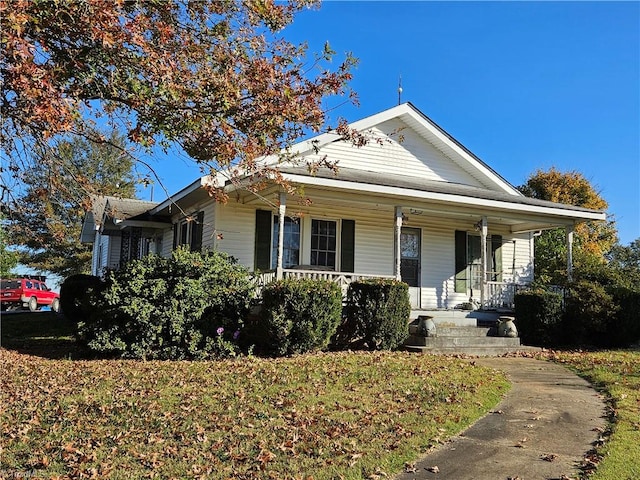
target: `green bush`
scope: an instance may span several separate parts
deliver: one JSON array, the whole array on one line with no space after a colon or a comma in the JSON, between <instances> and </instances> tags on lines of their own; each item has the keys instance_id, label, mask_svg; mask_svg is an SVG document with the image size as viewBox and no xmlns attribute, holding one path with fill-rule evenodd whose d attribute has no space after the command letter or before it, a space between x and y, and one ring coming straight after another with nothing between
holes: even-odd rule
<instances>
[{"instance_id":1,"label":"green bush","mask_svg":"<svg viewBox=\"0 0 640 480\"><path fill-rule=\"evenodd\" d=\"M612 292L614 301L619 307L616 317L609 325L607 339L610 347L625 347L634 344L640 343L640 291L629 288L621 287L616 289Z\"/></svg>"},{"instance_id":2,"label":"green bush","mask_svg":"<svg viewBox=\"0 0 640 480\"><path fill-rule=\"evenodd\" d=\"M528 345L547 346L557 345L563 341L562 325L563 317L562 303L563 299L561 294L537 288L519 292L514 296L516 324L522 342Z\"/></svg>"},{"instance_id":3,"label":"green bush","mask_svg":"<svg viewBox=\"0 0 640 480\"><path fill-rule=\"evenodd\" d=\"M254 323L248 329L259 352L279 356L325 349L340 322L342 305L341 290L337 284L325 280L295 279L286 279L268 284L262 292L263 304L259 322Z\"/></svg>"},{"instance_id":4,"label":"green bush","mask_svg":"<svg viewBox=\"0 0 640 480\"><path fill-rule=\"evenodd\" d=\"M61 311L68 320L77 323L88 318L92 310L91 294L99 294L103 291L106 284L99 277L85 274L76 274L68 277L63 281L60 291L60 301Z\"/></svg>"},{"instance_id":5,"label":"green bush","mask_svg":"<svg viewBox=\"0 0 640 480\"><path fill-rule=\"evenodd\" d=\"M631 268L625 269L610 263L599 261L580 264L575 270L574 281L569 287L570 296L567 303L566 312L567 329L577 335L579 342L600 347L625 347L640 340L640 321L638 317L640 288L635 280L638 271Z\"/></svg>"},{"instance_id":6,"label":"green bush","mask_svg":"<svg viewBox=\"0 0 640 480\"><path fill-rule=\"evenodd\" d=\"M108 273L106 288L96 303L90 319L79 324L79 329L91 350L114 353L124 357L148 359L168 359L201 358L232 355L236 352L235 341L240 334L254 289L253 283L247 270L226 254L218 252L193 252L181 248L174 251L171 258L149 255L140 260L130 261L119 270Z\"/></svg>"},{"instance_id":7,"label":"green bush","mask_svg":"<svg viewBox=\"0 0 640 480\"><path fill-rule=\"evenodd\" d=\"M587 280L578 280L569 286L566 302L565 313L565 329L567 342L577 345L585 344L596 346L608 346L608 334L610 327L615 321L619 308L614 298L602 284Z\"/></svg>"},{"instance_id":8,"label":"green bush","mask_svg":"<svg viewBox=\"0 0 640 480\"><path fill-rule=\"evenodd\" d=\"M393 280L374 279L350 283L348 288L343 320L334 340L337 347L353 346L357 344L372 350L394 349L401 345L408 335L408 325L411 309L407 284Z\"/></svg>"}]
</instances>

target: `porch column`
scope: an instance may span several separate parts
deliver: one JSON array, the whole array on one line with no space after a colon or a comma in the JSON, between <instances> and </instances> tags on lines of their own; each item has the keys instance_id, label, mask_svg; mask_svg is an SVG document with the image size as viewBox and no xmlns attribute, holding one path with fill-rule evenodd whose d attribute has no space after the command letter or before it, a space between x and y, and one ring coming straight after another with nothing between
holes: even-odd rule
<instances>
[{"instance_id":1,"label":"porch column","mask_svg":"<svg viewBox=\"0 0 640 480\"><path fill-rule=\"evenodd\" d=\"M277 262L276 271L276 280L283 280L283 255L284 233L284 227L286 211L286 193L281 192L279 198L279 212L278 221L279 225L278 234Z\"/></svg>"},{"instance_id":2,"label":"porch column","mask_svg":"<svg viewBox=\"0 0 640 480\"><path fill-rule=\"evenodd\" d=\"M481 220L480 228L481 236L481 287L480 298L481 308L484 308L486 304L487 290L487 244L488 228L487 217L483 216Z\"/></svg>"},{"instance_id":3,"label":"porch column","mask_svg":"<svg viewBox=\"0 0 640 480\"><path fill-rule=\"evenodd\" d=\"M403 221L402 207L397 206L395 209L395 273L396 280L401 281L401 233Z\"/></svg>"},{"instance_id":4,"label":"porch column","mask_svg":"<svg viewBox=\"0 0 640 480\"><path fill-rule=\"evenodd\" d=\"M570 283L572 281L573 273L573 247L574 231L574 227L575 226L571 225L566 227L565 231L566 231L567 256L567 279Z\"/></svg>"}]
</instances>

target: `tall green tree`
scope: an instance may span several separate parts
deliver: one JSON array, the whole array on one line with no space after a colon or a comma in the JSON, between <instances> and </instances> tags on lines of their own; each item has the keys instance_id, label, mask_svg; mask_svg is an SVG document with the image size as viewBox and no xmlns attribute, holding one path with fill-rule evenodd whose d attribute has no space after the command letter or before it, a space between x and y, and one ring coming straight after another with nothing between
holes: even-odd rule
<instances>
[{"instance_id":1,"label":"tall green tree","mask_svg":"<svg viewBox=\"0 0 640 480\"><path fill-rule=\"evenodd\" d=\"M0 212L0 278L7 278L11 276L13 269L18 265L18 253L9 247L8 236L6 229L7 225L3 214Z\"/></svg>"},{"instance_id":2,"label":"tall green tree","mask_svg":"<svg viewBox=\"0 0 640 480\"><path fill-rule=\"evenodd\" d=\"M0 0L1 29L0 72L2 78L0 104L2 123L0 142L10 164L7 172L22 173L32 169L26 154L38 144L48 144L59 135L91 135L91 119L100 116L106 121L119 124L130 141L147 148L179 146L206 170L231 169L232 178L246 174L276 173L275 168L256 163L256 159L281 152L309 130L317 132L327 127L326 100L335 95L353 99L348 85L354 61L348 53L342 63L330 63L335 54L329 47L308 59L306 45L291 44L281 33L299 11L317 4L314 0L156 0L134 1L95 0ZM212 186L212 193L224 196L222 189Z\"/></svg>"},{"instance_id":3,"label":"tall green tree","mask_svg":"<svg viewBox=\"0 0 640 480\"><path fill-rule=\"evenodd\" d=\"M619 244L614 245L606 257L609 263L609 266L620 273L622 278L631 286L640 291L640 237L632 242L627 246Z\"/></svg>"},{"instance_id":4,"label":"tall green tree","mask_svg":"<svg viewBox=\"0 0 640 480\"><path fill-rule=\"evenodd\" d=\"M90 273L92 246L79 243L83 218L89 201L86 191L89 187L97 194L134 198L136 183L133 160L126 150L124 137L114 131L105 137L105 142L98 143L79 137L58 141L53 148L34 151L33 168L23 177L24 191L11 203L23 207L10 210L7 225L10 243L17 246L20 253L20 263L41 271L51 272L63 277L77 273ZM99 132L93 132L93 136L99 136Z\"/></svg>"},{"instance_id":5,"label":"tall green tree","mask_svg":"<svg viewBox=\"0 0 640 480\"><path fill-rule=\"evenodd\" d=\"M553 167L548 171L538 170L528 178L527 183L517 188L528 197L557 202L597 210L606 210L608 205L595 188L581 173L576 171L562 172ZM605 256L617 242L617 231L614 220L610 219L606 221L593 221L581 223L575 226L574 243L574 263L577 268L582 264L603 263L607 260ZM552 229L544 232L536 238L535 249L535 265L536 277L543 282L562 283L566 282L566 259L567 251L565 229Z\"/></svg>"}]
</instances>

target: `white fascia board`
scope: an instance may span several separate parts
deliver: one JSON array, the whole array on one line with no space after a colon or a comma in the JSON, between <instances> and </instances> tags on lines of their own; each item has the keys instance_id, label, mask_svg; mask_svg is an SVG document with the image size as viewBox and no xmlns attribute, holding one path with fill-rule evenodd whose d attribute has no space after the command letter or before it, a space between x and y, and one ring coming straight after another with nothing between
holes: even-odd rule
<instances>
[{"instance_id":1,"label":"white fascia board","mask_svg":"<svg viewBox=\"0 0 640 480\"><path fill-rule=\"evenodd\" d=\"M117 225L120 230L122 230L127 227L136 227L156 229L165 230L172 228L171 224L163 222L148 221L134 220L123 220L125 221L118 222Z\"/></svg>"},{"instance_id":2,"label":"white fascia board","mask_svg":"<svg viewBox=\"0 0 640 480\"><path fill-rule=\"evenodd\" d=\"M341 190L372 193L403 198L407 198L440 202L447 202L461 205L465 205L530 214L538 214L547 216L571 218L582 220L606 220L606 214L598 212L589 212L570 210L563 210L551 207L513 203L494 200L482 199L474 197L440 193L423 191L397 187L367 184L355 182L346 182L338 180L304 176L295 174L283 174L284 178L291 182Z\"/></svg>"},{"instance_id":3,"label":"white fascia board","mask_svg":"<svg viewBox=\"0 0 640 480\"><path fill-rule=\"evenodd\" d=\"M405 103L349 124L349 128L359 132L363 132L387 121L407 115L416 121L419 125L446 145L457 155L472 166L491 182L503 191L512 195L522 196L522 193L476 158L471 155L439 127L433 124L428 118L409 103ZM295 144L289 149L289 153L295 156L302 156L316 148L320 148L342 138L337 133L327 132ZM267 165L277 163L279 156L273 156L267 161Z\"/></svg>"},{"instance_id":4,"label":"white fascia board","mask_svg":"<svg viewBox=\"0 0 640 480\"><path fill-rule=\"evenodd\" d=\"M207 175L200 178L188 186L184 188L177 193L171 196L158 205L149 211L152 215L159 212L180 200L190 194L206 185L210 184L211 180L211 176Z\"/></svg>"},{"instance_id":5,"label":"white fascia board","mask_svg":"<svg viewBox=\"0 0 640 480\"><path fill-rule=\"evenodd\" d=\"M413 110L409 105L405 103L354 122L347 125L351 129L360 132L370 129L379 124L400 116L406 113L411 113ZM303 155L311 151L315 148L319 148L341 139L339 134L330 131L315 136L292 145L289 149L288 153L298 156Z\"/></svg>"}]
</instances>

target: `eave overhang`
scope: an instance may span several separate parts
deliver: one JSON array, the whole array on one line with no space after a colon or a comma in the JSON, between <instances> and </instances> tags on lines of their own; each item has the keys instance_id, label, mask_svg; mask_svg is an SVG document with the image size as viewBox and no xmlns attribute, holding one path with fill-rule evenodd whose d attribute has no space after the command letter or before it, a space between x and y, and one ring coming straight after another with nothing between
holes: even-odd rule
<instances>
[{"instance_id":1,"label":"eave overhang","mask_svg":"<svg viewBox=\"0 0 640 480\"><path fill-rule=\"evenodd\" d=\"M569 205L529 198L522 195L515 195L472 187L441 182L426 181L416 178L388 175L384 176L371 172L341 170L337 175L332 172L321 172L314 176L304 172L303 168L282 170L282 177L292 184L315 188L314 193L308 193L312 201L318 200L330 202L336 197L335 192L339 192L352 203L357 204L362 208L381 202L390 205L402 206L408 209L416 209L436 216L470 218L491 217L494 221L509 226L509 230L514 234L532 232L566 226L585 221L605 221L607 213ZM274 184L271 188L260 194L266 197L280 189ZM227 185L229 191L240 189L243 184ZM253 200L248 197L247 204L258 200L258 196Z\"/></svg>"}]
</instances>

